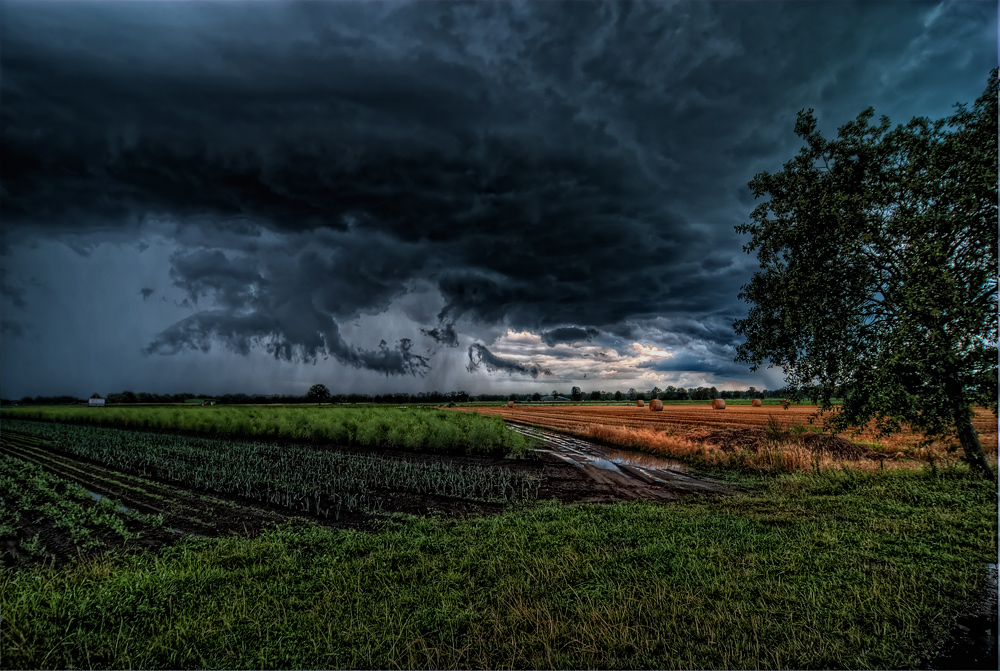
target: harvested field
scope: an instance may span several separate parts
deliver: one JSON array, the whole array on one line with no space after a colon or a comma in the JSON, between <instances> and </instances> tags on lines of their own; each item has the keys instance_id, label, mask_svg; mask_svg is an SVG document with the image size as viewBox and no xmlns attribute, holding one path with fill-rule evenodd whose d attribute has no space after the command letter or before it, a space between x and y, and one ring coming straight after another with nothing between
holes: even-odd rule
<instances>
[{"instance_id":1,"label":"harvested field","mask_svg":"<svg viewBox=\"0 0 1000 671\"><path fill-rule=\"evenodd\" d=\"M817 406L793 405L786 410L776 406L729 405L724 412L714 410L708 402L703 405L665 405L663 411L655 413L633 406L491 407L476 408L476 412L616 445L677 458L690 457L694 460L717 465L745 465L750 467L805 469L848 461L862 468L900 467L934 460L939 463L951 463L960 460L955 441L940 441L929 446L920 446L921 437L910 432L879 438L871 428L855 434L844 433L831 440L822 434L823 416L817 416ZM987 455L995 460L997 452L997 425L995 416L987 409L977 408L973 422Z\"/></svg>"}]
</instances>

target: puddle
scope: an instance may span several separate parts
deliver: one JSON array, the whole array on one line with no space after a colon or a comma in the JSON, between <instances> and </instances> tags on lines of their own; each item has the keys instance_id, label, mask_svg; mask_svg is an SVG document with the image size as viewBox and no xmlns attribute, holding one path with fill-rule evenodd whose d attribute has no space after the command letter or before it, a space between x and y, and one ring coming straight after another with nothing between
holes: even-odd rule
<instances>
[{"instance_id":1,"label":"puddle","mask_svg":"<svg viewBox=\"0 0 1000 671\"><path fill-rule=\"evenodd\" d=\"M628 466L639 467L644 469L662 471L683 472L687 470L681 463L669 459L641 453L612 450L607 453L607 459L615 463Z\"/></svg>"},{"instance_id":2,"label":"puddle","mask_svg":"<svg viewBox=\"0 0 1000 671\"><path fill-rule=\"evenodd\" d=\"M99 501L105 498L104 496L98 493L89 490L85 490L95 501ZM121 504L117 504L116 508L119 512L126 513L130 512L129 508Z\"/></svg>"},{"instance_id":3,"label":"puddle","mask_svg":"<svg viewBox=\"0 0 1000 671\"><path fill-rule=\"evenodd\" d=\"M596 467L615 472L621 473L621 471L614 462L607 459L589 456L585 456L587 463Z\"/></svg>"}]
</instances>

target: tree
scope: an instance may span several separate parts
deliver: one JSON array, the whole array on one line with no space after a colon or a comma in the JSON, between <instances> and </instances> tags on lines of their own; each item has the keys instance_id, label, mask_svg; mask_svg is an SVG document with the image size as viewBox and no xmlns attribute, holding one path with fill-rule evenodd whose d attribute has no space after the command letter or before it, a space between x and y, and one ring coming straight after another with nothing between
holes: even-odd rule
<instances>
[{"instance_id":1,"label":"tree","mask_svg":"<svg viewBox=\"0 0 1000 671\"><path fill-rule=\"evenodd\" d=\"M325 385L319 384L315 384L307 391L307 398L311 401L321 403L327 401L331 398L331 393Z\"/></svg>"},{"instance_id":2,"label":"tree","mask_svg":"<svg viewBox=\"0 0 1000 671\"><path fill-rule=\"evenodd\" d=\"M583 393L581 388L577 386L573 386L571 390L571 399L574 401L580 401L583 397Z\"/></svg>"},{"instance_id":3,"label":"tree","mask_svg":"<svg viewBox=\"0 0 1000 671\"><path fill-rule=\"evenodd\" d=\"M993 477L971 420L973 405L984 404L997 411L997 70L992 71L985 92L970 109L958 104L954 116L934 122L920 117L892 129L886 116L873 126L871 108L840 129L836 140L823 139L811 110L800 112L794 130L805 142L798 155L775 174L759 173L749 184L756 198L768 197L736 231L752 236L743 250L756 253L761 268L739 294L750 306L747 318L733 323L737 333L747 339L737 350L736 360L750 363L753 371L766 361L782 367L793 394L813 384L813 398L824 411L833 410L828 426L839 431L874 420L881 434L889 435L907 423L929 440L954 434L973 470ZM842 394L843 404L834 410L830 400Z\"/></svg>"}]
</instances>

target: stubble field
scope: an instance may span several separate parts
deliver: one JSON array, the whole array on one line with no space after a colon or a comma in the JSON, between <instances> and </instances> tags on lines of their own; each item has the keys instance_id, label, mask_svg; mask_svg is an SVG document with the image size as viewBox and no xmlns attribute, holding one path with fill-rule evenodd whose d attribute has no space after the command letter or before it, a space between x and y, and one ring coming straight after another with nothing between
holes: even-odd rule
<instances>
[{"instance_id":1,"label":"stubble field","mask_svg":"<svg viewBox=\"0 0 1000 671\"><path fill-rule=\"evenodd\" d=\"M649 407L592 405L489 407L475 408L480 415L501 417L505 420L554 430L606 443L709 466L741 466L757 470L813 470L817 468L847 466L865 470L959 463L961 454L956 441L946 439L923 445L922 437L908 430L892 436L879 436L873 427L831 436L823 430L823 418L815 405L792 405L785 409L777 405L752 406L731 404L719 411L706 404L665 404L662 411L652 411ZM997 463L997 418L986 408L976 408L973 422L988 457Z\"/></svg>"}]
</instances>

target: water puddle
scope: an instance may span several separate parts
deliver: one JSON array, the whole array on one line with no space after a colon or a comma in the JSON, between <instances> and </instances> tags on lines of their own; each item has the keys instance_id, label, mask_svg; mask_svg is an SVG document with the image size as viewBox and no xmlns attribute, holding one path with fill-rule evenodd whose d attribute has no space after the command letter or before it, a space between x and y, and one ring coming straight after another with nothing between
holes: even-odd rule
<instances>
[{"instance_id":1,"label":"water puddle","mask_svg":"<svg viewBox=\"0 0 1000 671\"><path fill-rule=\"evenodd\" d=\"M681 463L668 459L642 453L613 450L607 454L607 459L617 464L642 468L650 470L680 472L684 472L686 469Z\"/></svg>"},{"instance_id":2,"label":"water puddle","mask_svg":"<svg viewBox=\"0 0 1000 671\"><path fill-rule=\"evenodd\" d=\"M99 501L105 498L104 496L98 493L89 490L85 490L95 501ZM126 513L130 512L131 509L121 504L117 504L116 508L119 512Z\"/></svg>"},{"instance_id":3,"label":"water puddle","mask_svg":"<svg viewBox=\"0 0 1000 671\"><path fill-rule=\"evenodd\" d=\"M588 464L607 470L614 472L621 473L621 471L612 460L595 457L587 455L585 458Z\"/></svg>"}]
</instances>

